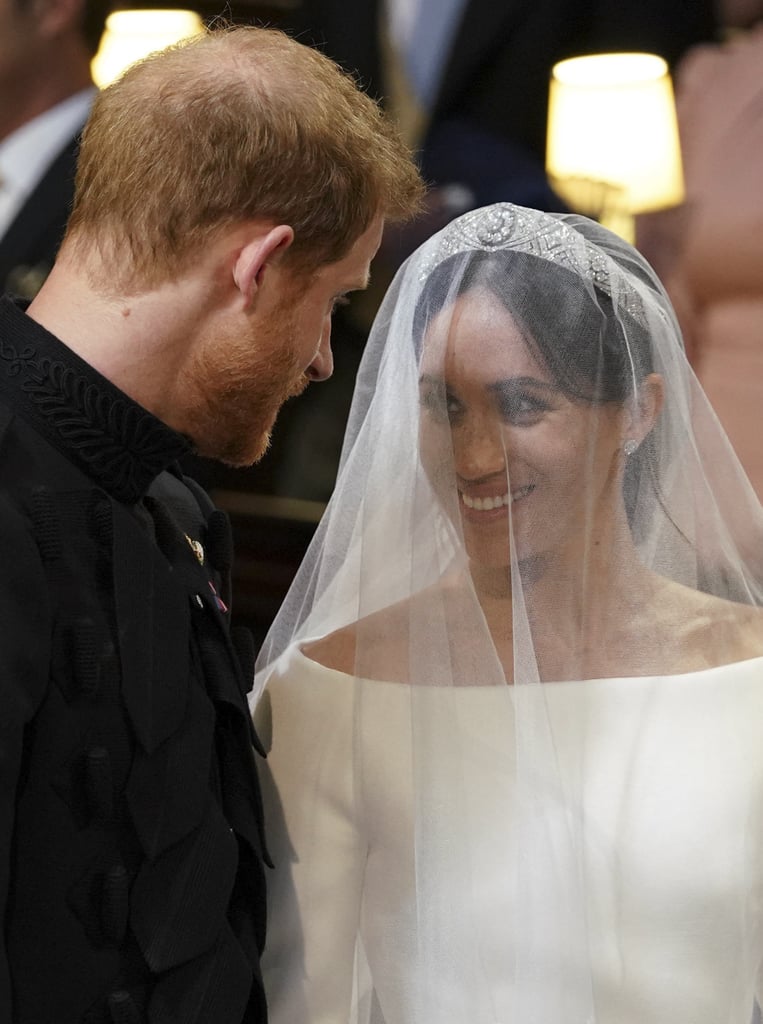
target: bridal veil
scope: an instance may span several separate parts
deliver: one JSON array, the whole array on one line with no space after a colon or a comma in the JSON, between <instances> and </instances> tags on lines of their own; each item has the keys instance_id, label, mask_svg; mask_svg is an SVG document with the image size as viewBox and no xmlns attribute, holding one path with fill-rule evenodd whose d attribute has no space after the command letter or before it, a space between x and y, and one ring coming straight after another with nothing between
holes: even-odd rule
<instances>
[{"instance_id":1,"label":"bridal veil","mask_svg":"<svg viewBox=\"0 0 763 1024\"><path fill-rule=\"evenodd\" d=\"M592 221L500 204L461 216L423 245L400 269L378 313L361 365L333 498L259 656L251 705L271 752L265 782L276 875L273 882L266 967L276 1023L515 1024L748 1024L763 947L763 755L757 753L763 713L763 518L759 504L687 361L673 311L651 268L631 246Z\"/></svg>"}]
</instances>

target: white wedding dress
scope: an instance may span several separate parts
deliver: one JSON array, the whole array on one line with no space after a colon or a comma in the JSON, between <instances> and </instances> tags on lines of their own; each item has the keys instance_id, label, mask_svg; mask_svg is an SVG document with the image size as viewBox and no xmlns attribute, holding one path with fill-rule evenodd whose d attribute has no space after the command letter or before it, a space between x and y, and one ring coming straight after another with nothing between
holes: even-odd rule
<instances>
[{"instance_id":1,"label":"white wedding dress","mask_svg":"<svg viewBox=\"0 0 763 1024\"><path fill-rule=\"evenodd\" d=\"M264 781L270 850L276 866L269 879L269 925L264 967L272 1024L338 1024L362 1018L357 1002L373 1005L371 1019L398 1024L526 1024L515 982L524 938L533 929L535 1004L545 987L561 988L583 968L590 973L595 1024L750 1024L763 948L763 658L680 675L540 684L522 687L521 699L540 704L550 730L561 787L544 794L542 773L533 781L534 809L550 834L575 822L582 907L564 906L566 893L553 891L553 864L549 869L549 899L529 908L523 894L522 830L514 828L523 794L516 792L515 686L416 687L353 678L317 664L292 646L274 666L255 717L264 740L273 735ZM578 914L581 941L575 949L556 937L555 915Z\"/></svg>"}]
</instances>

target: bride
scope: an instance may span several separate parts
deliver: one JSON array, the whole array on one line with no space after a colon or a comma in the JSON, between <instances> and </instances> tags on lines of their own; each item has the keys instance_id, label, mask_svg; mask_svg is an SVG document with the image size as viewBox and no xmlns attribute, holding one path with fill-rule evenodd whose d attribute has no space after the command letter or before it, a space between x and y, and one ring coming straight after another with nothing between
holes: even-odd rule
<instances>
[{"instance_id":1,"label":"bride","mask_svg":"<svg viewBox=\"0 0 763 1024\"><path fill-rule=\"evenodd\" d=\"M545 214L502 203L464 215L424 244L401 269L377 317L361 367L334 497L259 657L251 706L269 752L264 781L272 859L265 978L273 1024L749 1024L756 1002L763 943L763 514L688 365L672 309L652 270L629 245L584 217Z\"/></svg>"}]
</instances>

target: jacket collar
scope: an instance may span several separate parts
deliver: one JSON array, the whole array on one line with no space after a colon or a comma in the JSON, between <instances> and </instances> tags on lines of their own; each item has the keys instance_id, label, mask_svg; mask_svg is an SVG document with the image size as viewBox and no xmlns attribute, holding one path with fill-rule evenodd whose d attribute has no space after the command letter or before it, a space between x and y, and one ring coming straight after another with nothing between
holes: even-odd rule
<instances>
[{"instance_id":1,"label":"jacket collar","mask_svg":"<svg viewBox=\"0 0 763 1024\"><path fill-rule=\"evenodd\" d=\"M153 480L171 464L192 450L189 442L124 393L49 332L25 314L25 305L4 297L0 302L0 395L19 416L31 424L52 445L119 501L134 503L145 494Z\"/></svg>"}]
</instances>

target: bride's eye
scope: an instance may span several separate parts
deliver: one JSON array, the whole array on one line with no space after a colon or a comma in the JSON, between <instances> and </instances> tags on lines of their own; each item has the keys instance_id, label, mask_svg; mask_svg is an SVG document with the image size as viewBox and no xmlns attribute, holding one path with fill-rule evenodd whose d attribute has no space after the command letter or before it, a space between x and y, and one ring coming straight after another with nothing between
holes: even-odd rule
<instances>
[{"instance_id":1,"label":"bride's eye","mask_svg":"<svg viewBox=\"0 0 763 1024\"><path fill-rule=\"evenodd\" d=\"M519 425L531 425L540 420L550 407L547 401L539 396L529 392L517 392L501 393L498 397L498 406L502 418L510 424Z\"/></svg>"},{"instance_id":2,"label":"bride's eye","mask_svg":"<svg viewBox=\"0 0 763 1024\"><path fill-rule=\"evenodd\" d=\"M461 402L454 396L442 388L425 387L420 390L420 403L427 411L434 420L453 423L461 413L463 408Z\"/></svg>"}]
</instances>

